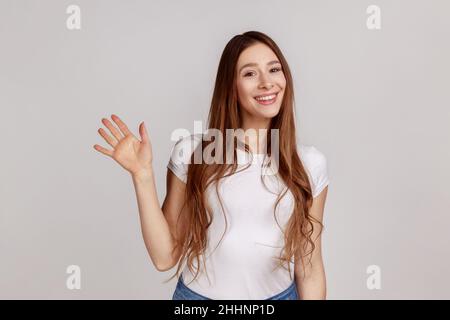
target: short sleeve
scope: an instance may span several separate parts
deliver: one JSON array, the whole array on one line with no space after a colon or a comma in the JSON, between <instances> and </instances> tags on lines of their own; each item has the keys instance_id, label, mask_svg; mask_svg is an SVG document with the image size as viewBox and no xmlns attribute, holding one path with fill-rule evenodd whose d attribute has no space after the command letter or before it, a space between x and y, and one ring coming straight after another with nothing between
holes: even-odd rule
<instances>
[{"instance_id":1,"label":"short sleeve","mask_svg":"<svg viewBox=\"0 0 450 320\"><path fill-rule=\"evenodd\" d=\"M310 179L313 196L313 198L317 197L329 183L329 178L327 160L326 156L323 153L313 146L300 146L300 155L305 167L308 172Z\"/></svg>"},{"instance_id":2,"label":"short sleeve","mask_svg":"<svg viewBox=\"0 0 450 320\"><path fill-rule=\"evenodd\" d=\"M189 135L178 140L173 146L171 152L169 161L167 167L169 169L181 180L185 183L187 183L187 177L188 167L190 163L191 156L198 144L202 140L196 135Z\"/></svg>"}]
</instances>

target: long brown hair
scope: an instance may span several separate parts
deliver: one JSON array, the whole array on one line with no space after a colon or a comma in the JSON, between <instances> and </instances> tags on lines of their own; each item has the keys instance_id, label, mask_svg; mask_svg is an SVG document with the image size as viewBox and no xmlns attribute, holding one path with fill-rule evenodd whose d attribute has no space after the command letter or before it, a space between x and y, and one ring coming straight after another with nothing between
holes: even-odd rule
<instances>
[{"instance_id":1,"label":"long brown hair","mask_svg":"<svg viewBox=\"0 0 450 320\"><path fill-rule=\"evenodd\" d=\"M271 48L280 61L286 80L285 92L279 113L271 119L268 133L273 129L278 129L279 135L279 153L278 174L286 186L286 190L278 195L275 207L274 214L279 203L289 189L293 196L294 202L294 208L284 231L284 247L280 254L278 266L287 263L289 273L291 259L302 257L301 261L303 266L303 257L310 255L309 263L315 246L311 238L314 228L313 221L319 223L321 234L323 226L321 222L309 215L309 210L312 204L312 191L309 179L301 161L297 149L295 123L293 81L289 67L280 49L272 39L263 33L255 31L250 31L235 36L226 44L219 63L212 100L208 117L208 129L218 129L225 137L227 129L240 129L242 124L236 84L236 68L239 56L243 50L257 43L262 43ZM193 161L193 154L188 168L186 188L186 210L182 210L183 216L179 215L178 224L182 220L184 231L176 241L176 246L173 251L180 249L181 253L176 272L168 281L179 274L185 261L189 269L195 275L194 280L198 275L201 255L205 266L205 251L207 247L207 229L211 224L213 215L207 202L205 192L210 184L215 183L216 194L219 195L217 187L219 180L236 172L237 167L236 154L234 156L235 161L231 164L225 162L209 164L202 163L198 164ZM266 135L269 155L271 148L271 134ZM203 139L198 147L205 148L210 142ZM249 152L249 146L245 143L245 151ZM197 267L195 271L193 264L195 259ZM308 243L312 249L307 252Z\"/></svg>"}]
</instances>

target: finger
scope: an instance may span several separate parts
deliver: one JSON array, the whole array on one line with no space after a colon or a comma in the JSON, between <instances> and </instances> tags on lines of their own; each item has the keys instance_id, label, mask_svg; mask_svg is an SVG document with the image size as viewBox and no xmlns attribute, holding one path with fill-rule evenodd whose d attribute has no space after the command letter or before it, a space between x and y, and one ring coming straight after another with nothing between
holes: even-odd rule
<instances>
[{"instance_id":1,"label":"finger","mask_svg":"<svg viewBox=\"0 0 450 320\"><path fill-rule=\"evenodd\" d=\"M126 125L117 115L113 114L111 117L113 120L117 125L121 131L124 135L125 136L132 134Z\"/></svg>"},{"instance_id":2,"label":"finger","mask_svg":"<svg viewBox=\"0 0 450 320\"><path fill-rule=\"evenodd\" d=\"M117 144L118 142L115 138L111 137L103 128L100 128L98 131L101 136L105 139L108 144L114 148Z\"/></svg>"},{"instance_id":3,"label":"finger","mask_svg":"<svg viewBox=\"0 0 450 320\"><path fill-rule=\"evenodd\" d=\"M119 131L108 119L104 118L103 117L102 122L109 130L117 140L118 141L119 141L124 138L123 137L121 133Z\"/></svg>"},{"instance_id":4,"label":"finger","mask_svg":"<svg viewBox=\"0 0 450 320\"><path fill-rule=\"evenodd\" d=\"M113 153L113 151L111 150L109 150L100 146L100 145L95 144L93 147L94 147L94 149L108 156L112 157Z\"/></svg>"},{"instance_id":5,"label":"finger","mask_svg":"<svg viewBox=\"0 0 450 320\"><path fill-rule=\"evenodd\" d=\"M140 135L143 143L148 143L149 141L148 133L144 122L143 121L140 125L139 130Z\"/></svg>"}]
</instances>

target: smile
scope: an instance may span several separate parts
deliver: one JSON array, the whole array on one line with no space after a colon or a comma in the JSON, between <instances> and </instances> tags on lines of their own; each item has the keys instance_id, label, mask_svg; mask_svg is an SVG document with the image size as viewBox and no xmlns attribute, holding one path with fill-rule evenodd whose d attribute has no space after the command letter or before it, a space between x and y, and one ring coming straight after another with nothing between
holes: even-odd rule
<instances>
[{"instance_id":1,"label":"smile","mask_svg":"<svg viewBox=\"0 0 450 320\"><path fill-rule=\"evenodd\" d=\"M263 95L255 97L255 100L260 104L264 105L268 105L272 104L276 101L277 95L279 93L273 93L275 94Z\"/></svg>"}]
</instances>

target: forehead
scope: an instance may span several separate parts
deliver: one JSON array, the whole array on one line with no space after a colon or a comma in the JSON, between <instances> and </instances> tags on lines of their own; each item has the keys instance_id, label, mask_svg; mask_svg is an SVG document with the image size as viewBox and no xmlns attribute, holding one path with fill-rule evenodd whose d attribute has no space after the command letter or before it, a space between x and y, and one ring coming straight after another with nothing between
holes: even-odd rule
<instances>
[{"instance_id":1,"label":"forehead","mask_svg":"<svg viewBox=\"0 0 450 320\"><path fill-rule=\"evenodd\" d=\"M261 43L257 43L245 49L240 55L238 59L237 68L245 64L250 63L256 63L264 65L268 62L278 59L275 53L266 45Z\"/></svg>"}]
</instances>

